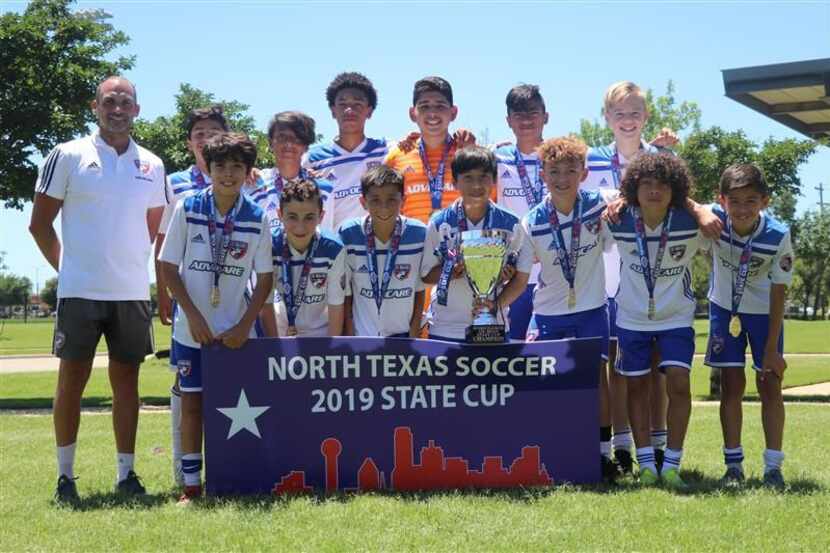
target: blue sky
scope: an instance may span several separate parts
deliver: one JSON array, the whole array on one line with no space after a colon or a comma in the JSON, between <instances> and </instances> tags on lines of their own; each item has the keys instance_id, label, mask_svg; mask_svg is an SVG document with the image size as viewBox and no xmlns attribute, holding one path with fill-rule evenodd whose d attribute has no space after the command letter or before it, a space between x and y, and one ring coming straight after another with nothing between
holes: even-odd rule
<instances>
[{"instance_id":1,"label":"blue sky","mask_svg":"<svg viewBox=\"0 0 830 553\"><path fill-rule=\"evenodd\" d=\"M417 2L189 2L132 1L126 2L78 2L78 8L103 8L113 15L112 24L132 38L124 52L137 55L136 66L126 75L137 84L142 117L150 118L173 113L173 97L182 82L249 105L258 125L264 128L273 112L298 108L313 116L326 139L337 134L323 95L327 84L340 71L357 69L371 78L379 92L379 106L366 128L370 136L399 137L412 127L407 114L413 81L428 74L442 75L452 83L459 112L457 123L480 133L486 128L492 141L511 137L504 120L504 98L509 88L521 82L540 84L551 116L545 136L563 135L578 129L580 118L598 118L603 92L611 82L627 79L662 93L669 78L675 82L677 99L696 101L702 110L702 125L744 130L752 139L803 137L724 96L721 69L830 57L830 3L824 2ZM26 231L30 208L20 212L0 208L0 247L11 270L42 282L53 274ZM830 149L821 147L801 172L804 191L798 210L817 207L819 182L825 182L825 201L830 202ZM24 2L3 2L1 11L25 9Z\"/></svg>"}]
</instances>

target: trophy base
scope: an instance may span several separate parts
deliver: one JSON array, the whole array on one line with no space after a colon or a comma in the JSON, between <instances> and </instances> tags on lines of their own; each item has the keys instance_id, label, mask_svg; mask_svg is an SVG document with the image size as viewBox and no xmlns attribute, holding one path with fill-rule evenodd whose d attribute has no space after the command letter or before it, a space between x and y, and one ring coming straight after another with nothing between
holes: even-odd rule
<instances>
[{"instance_id":1,"label":"trophy base","mask_svg":"<svg viewBox=\"0 0 830 553\"><path fill-rule=\"evenodd\" d=\"M474 325L466 328L466 343L477 344L494 344L505 343L507 340L505 326L501 324L490 324L486 325Z\"/></svg>"}]
</instances>

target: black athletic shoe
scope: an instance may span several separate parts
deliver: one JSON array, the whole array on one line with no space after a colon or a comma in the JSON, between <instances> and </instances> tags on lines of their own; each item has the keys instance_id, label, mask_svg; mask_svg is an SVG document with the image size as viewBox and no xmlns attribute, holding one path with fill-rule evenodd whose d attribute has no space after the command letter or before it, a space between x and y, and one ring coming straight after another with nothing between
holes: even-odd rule
<instances>
[{"instance_id":1,"label":"black athletic shoe","mask_svg":"<svg viewBox=\"0 0 830 553\"><path fill-rule=\"evenodd\" d=\"M80 499L77 490L74 478L70 478L65 475L61 475L58 480L55 495L55 501L60 504L76 504Z\"/></svg>"},{"instance_id":2,"label":"black athletic shoe","mask_svg":"<svg viewBox=\"0 0 830 553\"><path fill-rule=\"evenodd\" d=\"M614 461L608 457L601 455L601 467L602 477L605 482L614 482L617 478L621 476L620 466Z\"/></svg>"},{"instance_id":3,"label":"black athletic shoe","mask_svg":"<svg viewBox=\"0 0 830 553\"><path fill-rule=\"evenodd\" d=\"M616 462L619 468L620 472L624 475L633 475L633 460L630 451L621 449L615 451Z\"/></svg>"},{"instance_id":4,"label":"black athletic shoe","mask_svg":"<svg viewBox=\"0 0 830 553\"><path fill-rule=\"evenodd\" d=\"M129 471L127 477L116 485L116 492L123 495L134 496L143 495L147 492L145 488L141 483L140 479L134 471Z\"/></svg>"},{"instance_id":5,"label":"black athletic shoe","mask_svg":"<svg viewBox=\"0 0 830 553\"><path fill-rule=\"evenodd\" d=\"M721 485L728 488L738 488L744 484L745 478L743 471L736 467L729 467L720 481Z\"/></svg>"},{"instance_id":6,"label":"black athletic shoe","mask_svg":"<svg viewBox=\"0 0 830 553\"><path fill-rule=\"evenodd\" d=\"M785 487L785 482L782 473L779 469L772 469L765 472L763 478L763 482L765 486L780 490Z\"/></svg>"},{"instance_id":7,"label":"black athletic shoe","mask_svg":"<svg viewBox=\"0 0 830 553\"><path fill-rule=\"evenodd\" d=\"M662 473L662 469L665 455L665 451L663 449L655 448L654 453L655 464L658 471L658 473Z\"/></svg>"}]
</instances>

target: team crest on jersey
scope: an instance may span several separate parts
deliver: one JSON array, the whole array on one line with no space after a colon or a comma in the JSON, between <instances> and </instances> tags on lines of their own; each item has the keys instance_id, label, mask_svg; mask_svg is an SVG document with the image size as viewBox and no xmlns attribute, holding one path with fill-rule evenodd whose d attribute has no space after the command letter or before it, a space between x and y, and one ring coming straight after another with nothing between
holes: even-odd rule
<instances>
[{"instance_id":1,"label":"team crest on jersey","mask_svg":"<svg viewBox=\"0 0 830 553\"><path fill-rule=\"evenodd\" d=\"M717 334L712 334L710 341L710 348L712 353L717 355L723 351L725 345L725 341L723 337Z\"/></svg>"},{"instance_id":2,"label":"team crest on jersey","mask_svg":"<svg viewBox=\"0 0 830 553\"><path fill-rule=\"evenodd\" d=\"M177 363L177 368L180 375L186 377L191 374L192 368L191 361L188 359L180 359Z\"/></svg>"},{"instance_id":3,"label":"team crest on jersey","mask_svg":"<svg viewBox=\"0 0 830 553\"><path fill-rule=\"evenodd\" d=\"M595 235L599 232L601 223L599 217L592 220L585 222L585 227L590 233Z\"/></svg>"},{"instance_id":4,"label":"team crest on jersey","mask_svg":"<svg viewBox=\"0 0 830 553\"><path fill-rule=\"evenodd\" d=\"M238 260L245 256L248 248L248 243L244 241L230 240L228 246L228 252L233 258Z\"/></svg>"},{"instance_id":5,"label":"team crest on jersey","mask_svg":"<svg viewBox=\"0 0 830 553\"><path fill-rule=\"evenodd\" d=\"M136 167L140 172L144 174L148 174L150 171L150 163L146 161L138 160L140 159L135 159L134 162Z\"/></svg>"},{"instance_id":6,"label":"team crest on jersey","mask_svg":"<svg viewBox=\"0 0 830 553\"><path fill-rule=\"evenodd\" d=\"M682 259L685 254L687 248L686 245L679 245L675 246L671 246L669 249L669 254L673 260L678 261Z\"/></svg>"},{"instance_id":7,"label":"team crest on jersey","mask_svg":"<svg viewBox=\"0 0 830 553\"><path fill-rule=\"evenodd\" d=\"M788 255L781 257L779 265L782 270L786 272L790 272L792 268L793 261L792 256Z\"/></svg>"},{"instance_id":8,"label":"team crest on jersey","mask_svg":"<svg viewBox=\"0 0 830 553\"><path fill-rule=\"evenodd\" d=\"M406 279L409 275L411 271L411 264L396 264L394 269L394 273L395 277L402 281Z\"/></svg>"},{"instance_id":9,"label":"team crest on jersey","mask_svg":"<svg viewBox=\"0 0 830 553\"><path fill-rule=\"evenodd\" d=\"M317 288L322 288L325 284L327 280L327 273L316 272L318 273L311 273L309 278L310 278L312 284Z\"/></svg>"},{"instance_id":10,"label":"team crest on jersey","mask_svg":"<svg viewBox=\"0 0 830 553\"><path fill-rule=\"evenodd\" d=\"M193 243L200 243L204 245L205 241L201 233L200 233L196 235L191 239L192 244Z\"/></svg>"}]
</instances>

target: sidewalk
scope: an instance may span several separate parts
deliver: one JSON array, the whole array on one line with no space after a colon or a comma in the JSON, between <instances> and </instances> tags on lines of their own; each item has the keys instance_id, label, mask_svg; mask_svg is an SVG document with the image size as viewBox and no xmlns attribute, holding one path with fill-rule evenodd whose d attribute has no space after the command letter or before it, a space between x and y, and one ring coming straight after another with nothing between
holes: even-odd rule
<instances>
[{"instance_id":1,"label":"sidewalk","mask_svg":"<svg viewBox=\"0 0 830 553\"><path fill-rule=\"evenodd\" d=\"M51 355L17 355L11 356L0 357L0 374L52 371L58 371L60 359ZM105 352L96 354L93 363L93 368L106 367L108 363L108 354Z\"/></svg>"},{"instance_id":2,"label":"sidewalk","mask_svg":"<svg viewBox=\"0 0 830 553\"><path fill-rule=\"evenodd\" d=\"M786 396L830 396L830 382L824 382L822 383L783 389L783 394L786 400Z\"/></svg>"}]
</instances>

